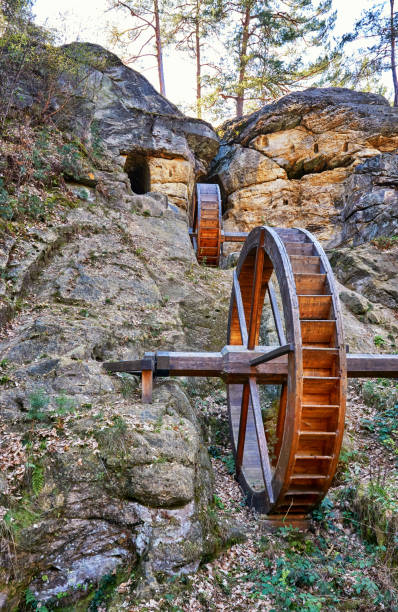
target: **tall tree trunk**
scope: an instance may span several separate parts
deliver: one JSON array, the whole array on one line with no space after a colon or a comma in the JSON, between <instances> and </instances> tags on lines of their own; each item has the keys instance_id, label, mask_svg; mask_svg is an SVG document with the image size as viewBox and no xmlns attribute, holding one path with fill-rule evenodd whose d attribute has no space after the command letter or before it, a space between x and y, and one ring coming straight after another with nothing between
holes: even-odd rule
<instances>
[{"instance_id":1,"label":"tall tree trunk","mask_svg":"<svg viewBox=\"0 0 398 612\"><path fill-rule=\"evenodd\" d=\"M159 9L158 0L154 0L155 26L156 46L156 50L158 70L159 81L160 93L164 96L166 96L163 63L163 57L161 40L160 31L160 24Z\"/></svg>"},{"instance_id":2,"label":"tall tree trunk","mask_svg":"<svg viewBox=\"0 0 398 612\"><path fill-rule=\"evenodd\" d=\"M239 65L238 92L236 102L236 115L239 119L243 114L244 100L244 91L243 84L246 74L247 58L247 54L249 35L249 27L251 16L250 14L251 10L251 6L249 3L246 8L243 23L242 37L241 52L240 50Z\"/></svg>"},{"instance_id":3,"label":"tall tree trunk","mask_svg":"<svg viewBox=\"0 0 398 612\"><path fill-rule=\"evenodd\" d=\"M200 9L199 0L196 0L195 31L196 58L196 95L197 117L202 119L201 80L201 62L200 39Z\"/></svg>"},{"instance_id":4,"label":"tall tree trunk","mask_svg":"<svg viewBox=\"0 0 398 612\"><path fill-rule=\"evenodd\" d=\"M394 90L394 107L398 107L398 81L396 65L396 34L394 24L394 4L395 0L390 0L390 6L391 10L390 17L390 22L391 44L391 67L393 80Z\"/></svg>"}]
</instances>

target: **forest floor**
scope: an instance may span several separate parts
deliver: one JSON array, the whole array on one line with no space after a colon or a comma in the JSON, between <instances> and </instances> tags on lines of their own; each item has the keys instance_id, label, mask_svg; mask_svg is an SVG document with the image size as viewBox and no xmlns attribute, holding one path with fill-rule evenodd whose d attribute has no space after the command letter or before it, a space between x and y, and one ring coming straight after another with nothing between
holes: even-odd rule
<instances>
[{"instance_id":1,"label":"forest floor","mask_svg":"<svg viewBox=\"0 0 398 612\"><path fill-rule=\"evenodd\" d=\"M263 518L246 507L242 492L233 475L234 467L229 441L227 413L224 390L216 382L207 397L195 397L196 408L205 416L209 433L209 445L215 476L214 510L222 518L234 519L241 533L245 534L245 541L235 544L216 558L204 563L195 575L170 578L161 595L142 603L126 601L122 607L133 612L160 610L175 612L259 610L281 612L288 610L307 612L345 610L367 611L386 610L393 612L398 610L397 572L397 546L396 517L398 512L397 493L398 472L396 466L397 407L394 403L397 389L392 382L380 380L353 384L350 389L346 438L334 484L319 509L313 512L308 531L303 532L288 526L271 531L265 526ZM390 426L392 434L386 444L388 413L395 410ZM119 586L119 591L129 591L130 584ZM376 425L380 419L384 423L380 430Z\"/></svg>"}]
</instances>

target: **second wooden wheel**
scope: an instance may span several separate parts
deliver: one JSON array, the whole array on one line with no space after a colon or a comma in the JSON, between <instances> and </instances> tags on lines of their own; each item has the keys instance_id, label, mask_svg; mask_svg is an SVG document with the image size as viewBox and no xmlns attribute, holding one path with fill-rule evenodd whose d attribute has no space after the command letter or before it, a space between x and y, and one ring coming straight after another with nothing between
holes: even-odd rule
<instances>
[{"instance_id":1,"label":"second wooden wheel","mask_svg":"<svg viewBox=\"0 0 398 612\"><path fill-rule=\"evenodd\" d=\"M346 362L340 310L332 272L327 257L316 239L306 230L258 227L250 233L242 250L234 277L229 316L227 345L242 345L242 350L261 350L264 320L274 319L277 343L289 346L287 381L279 387L257 384L255 365L246 384L228 384L228 402L231 436L236 463L237 476L250 504L263 513L278 515L305 515L318 504L328 490L336 468L343 435L346 391ZM278 301L283 304L283 311L279 312ZM275 280L275 290L272 282L272 275Z\"/></svg>"},{"instance_id":2,"label":"second wooden wheel","mask_svg":"<svg viewBox=\"0 0 398 612\"><path fill-rule=\"evenodd\" d=\"M194 212L193 229L195 237L193 242L197 257L199 263L204 263L210 266L218 266L220 257L221 247L221 198L219 186L215 184L198 183L196 186L196 204Z\"/></svg>"}]
</instances>

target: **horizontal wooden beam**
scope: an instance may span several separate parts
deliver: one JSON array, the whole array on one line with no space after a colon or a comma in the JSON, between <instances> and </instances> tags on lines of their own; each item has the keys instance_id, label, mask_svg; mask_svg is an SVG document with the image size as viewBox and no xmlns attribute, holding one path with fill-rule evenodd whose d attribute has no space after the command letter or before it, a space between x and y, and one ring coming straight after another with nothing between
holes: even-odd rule
<instances>
[{"instance_id":1,"label":"horizontal wooden beam","mask_svg":"<svg viewBox=\"0 0 398 612\"><path fill-rule=\"evenodd\" d=\"M351 378L375 378L379 377L392 378L398 378L398 354L393 355L389 354L363 354L347 353L347 375Z\"/></svg>"},{"instance_id":2,"label":"horizontal wooden beam","mask_svg":"<svg viewBox=\"0 0 398 612\"><path fill-rule=\"evenodd\" d=\"M243 242L247 239L248 233L244 232L229 232L221 231L221 242Z\"/></svg>"},{"instance_id":3,"label":"horizontal wooden beam","mask_svg":"<svg viewBox=\"0 0 398 612\"><path fill-rule=\"evenodd\" d=\"M274 358L270 361L263 361L265 355L273 353L282 347L256 347L256 350L250 351L240 346L225 346L221 352L208 353L192 352L159 352L155 354L155 360L151 355L141 360L112 362L103 364L107 372L123 372L138 373L153 368L154 376L188 376L219 377L228 383L243 383L247 381L249 376L255 376L259 384L276 384L286 381L288 370L288 358L286 354ZM347 374L349 378L375 378L379 377L398 378L398 355L366 354L360 354L348 353L347 358ZM255 359L257 366L251 365ZM262 362L258 362L259 357Z\"/></svg>"}]
</instances>

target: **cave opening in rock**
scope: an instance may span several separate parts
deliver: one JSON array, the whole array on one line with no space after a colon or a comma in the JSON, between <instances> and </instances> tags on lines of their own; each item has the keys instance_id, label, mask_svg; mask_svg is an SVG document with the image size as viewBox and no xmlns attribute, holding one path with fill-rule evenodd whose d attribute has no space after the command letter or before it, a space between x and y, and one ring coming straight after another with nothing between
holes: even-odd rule
<instances>
[{"instance_id":1,"label":"cave opening in rock","mask_svg":"<svg viewBox=\"0 0 398 612\"><path fill-rule=\"evenodd\" d=\"M132 191L136 194L147 194L150 190L150 172L148 163L144 155L136 154L129 154L126 160L125 169L130 181Z\"/></svg>"}]
</instances>

